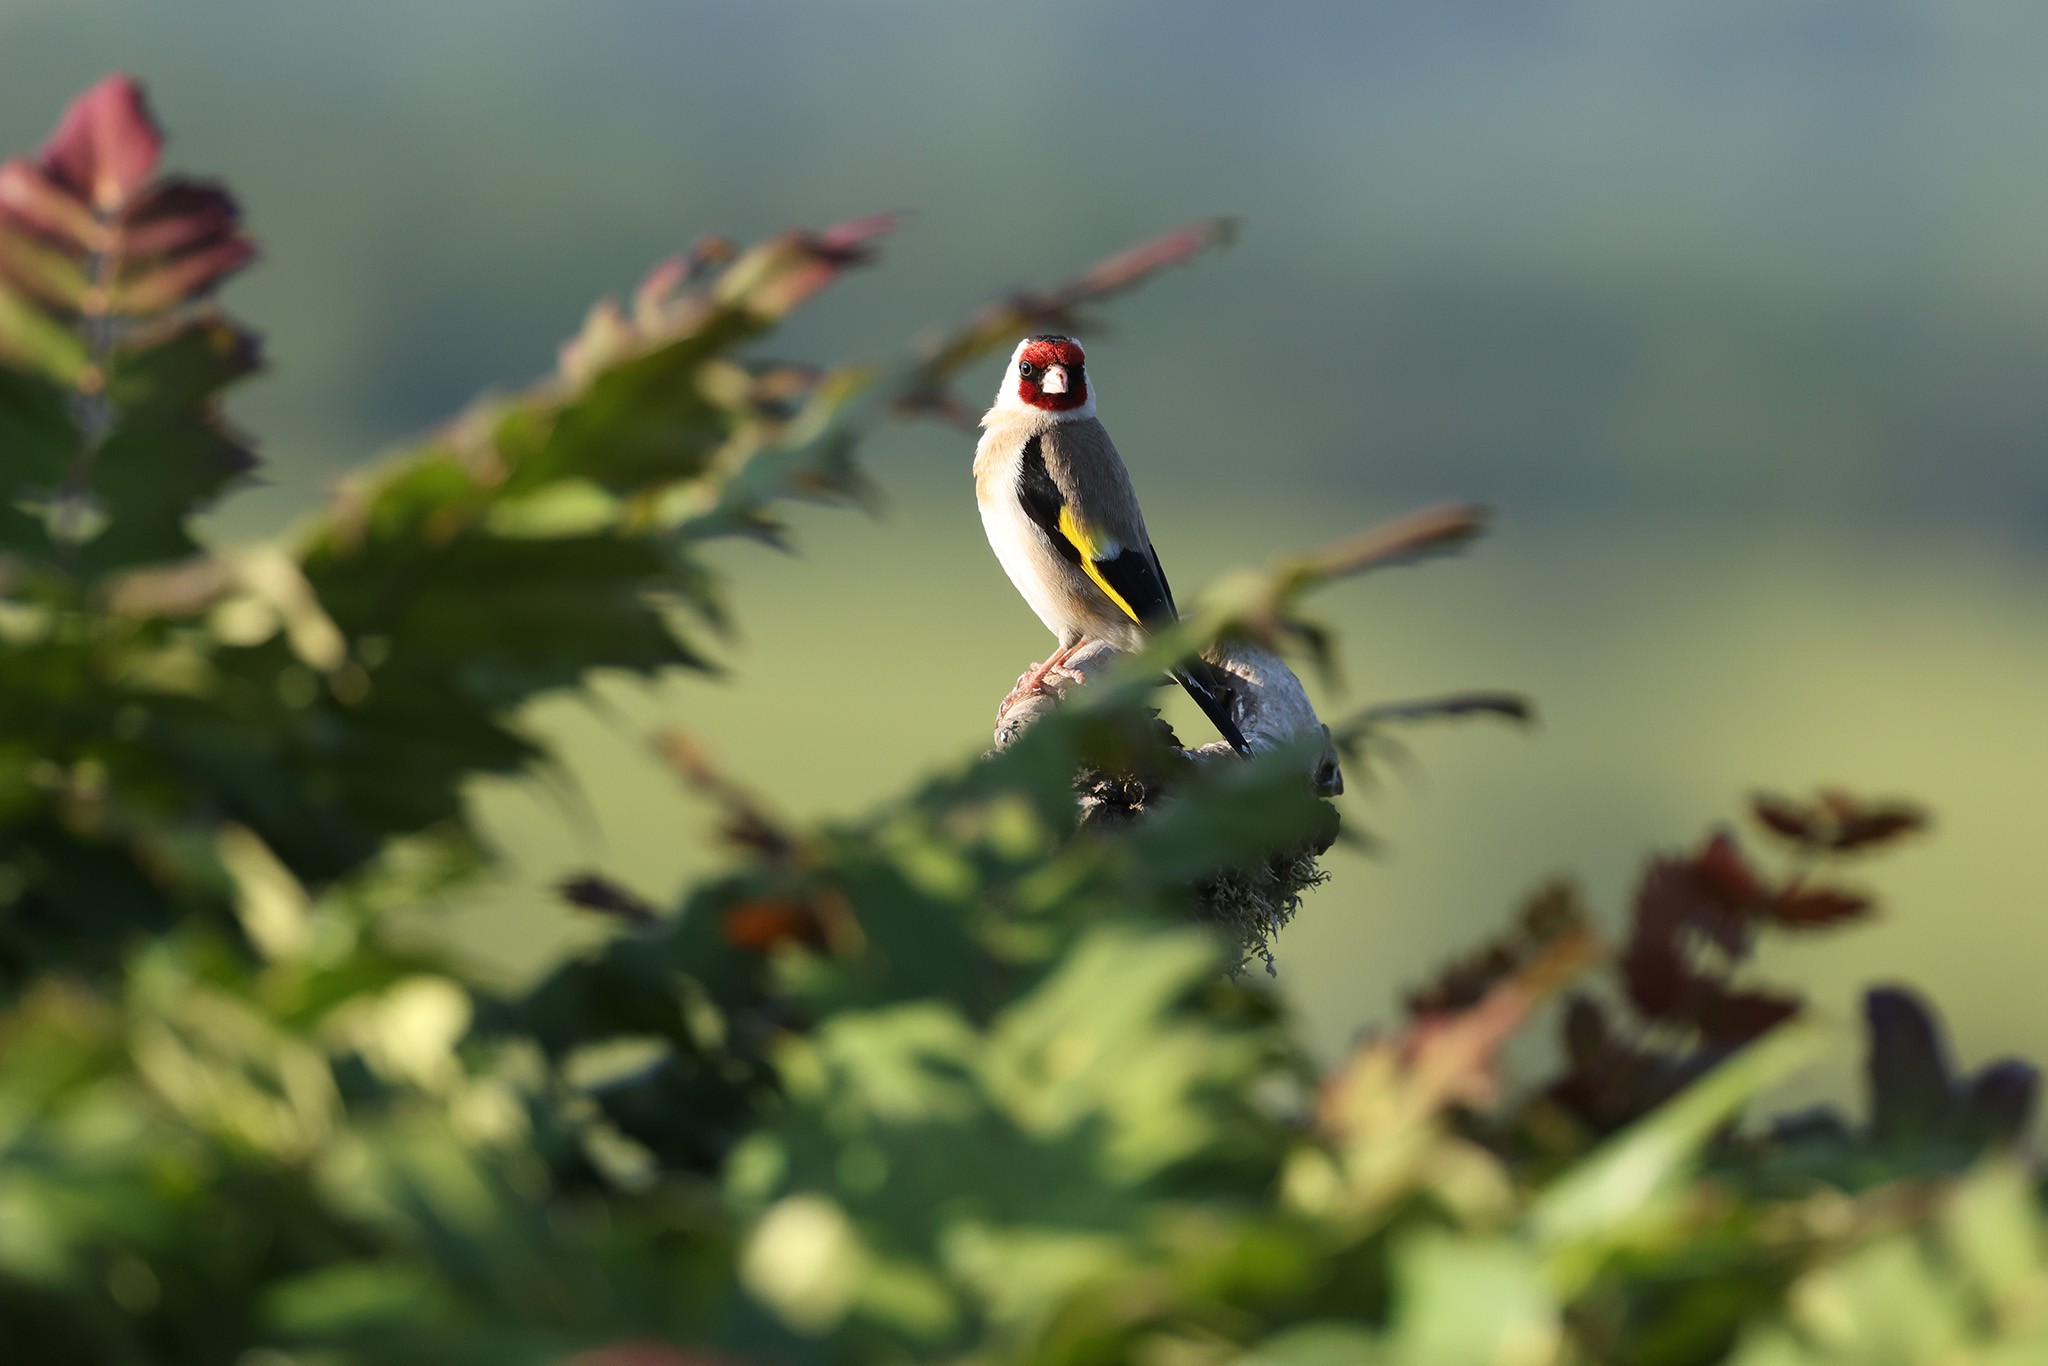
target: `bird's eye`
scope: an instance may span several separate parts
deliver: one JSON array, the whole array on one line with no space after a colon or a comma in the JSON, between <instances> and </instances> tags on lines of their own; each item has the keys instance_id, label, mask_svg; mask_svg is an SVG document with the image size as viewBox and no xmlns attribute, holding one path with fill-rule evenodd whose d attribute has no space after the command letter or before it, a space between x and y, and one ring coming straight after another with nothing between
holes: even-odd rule
<instances>
[{"instance_id":1,"label":"bird's eye","mask_svg":"<svg viewBox=\"0 0 2048 1366\"><path fill-rule=\"evenodd\" d=\"M1038 367L1034 363L1027 361L1021 361L1018 368L1020 377L1028 379L1036 375Z\"/></svg>"}]
</instances>

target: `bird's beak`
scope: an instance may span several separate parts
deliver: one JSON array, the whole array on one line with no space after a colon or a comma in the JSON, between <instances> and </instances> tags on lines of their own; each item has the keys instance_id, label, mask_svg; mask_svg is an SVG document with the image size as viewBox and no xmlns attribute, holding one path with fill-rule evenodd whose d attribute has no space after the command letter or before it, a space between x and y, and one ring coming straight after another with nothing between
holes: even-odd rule
<instances>
[{"instance_id":1,"label":"bird's beak","mask_svg":"<svg viewBox=\"0 0 2048 1366\"><path fill-rule=\"evenodd\" d=\"M1042 392L1048 394L1065 394L1068 390L1068 374L1064 365L1055 364L1047 366L1040 387Z\"/></svg>"}]
</instances>

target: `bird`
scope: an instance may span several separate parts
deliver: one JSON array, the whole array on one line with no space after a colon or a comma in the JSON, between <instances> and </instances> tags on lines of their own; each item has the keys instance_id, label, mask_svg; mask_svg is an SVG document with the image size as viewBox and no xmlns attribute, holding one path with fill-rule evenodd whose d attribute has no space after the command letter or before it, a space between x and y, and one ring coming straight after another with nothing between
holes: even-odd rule
<instances>
[{"instance_id":1,"label":"bird","mask_svg":"<svg viewBox=\"0 0 2048 1366\"><path fill-rule=\"evenodd\" d=\"M1125 652L1142 649L1153 632L1179 619L1170 587L1150 539L1127 468L1097 413L1096 390L1080 343L1068 336L1042 333L1021 340L1012 355L993 405L983 417L973 467L977 504L992 549L1017 590L1059 642L1055 653L1026 673L999 710L999 716L1021 697L1046 690L1049 680L1074 676L1064 667L1085 642L1098 641ZM1239 755L1251 752L1230 712L1235 692L1223 671L1198 658L1169 671Z\"/></svg>"}]
</instances>

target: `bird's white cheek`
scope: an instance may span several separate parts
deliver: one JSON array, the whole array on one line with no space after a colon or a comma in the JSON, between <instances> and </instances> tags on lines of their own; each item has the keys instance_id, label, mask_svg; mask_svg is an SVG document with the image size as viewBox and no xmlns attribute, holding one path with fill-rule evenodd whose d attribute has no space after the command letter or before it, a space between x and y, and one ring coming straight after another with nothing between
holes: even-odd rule
<instances>
[{"instance_id":1,"label":"bird's white cheek","mask_svg":"<svg viewBox=\"0 0 2048 1366\"><path fill-rule=\"evenodd\" d=\"M1023 409L1027 406L1019 395L1020 379L1013 365L1005 374L995 399L995 409Z\"/></svg>"},{"instance_id":2,"label":"bird's white cheek","mask_svg":"<svg viewBox=\"0 0 2048 1366\"><path fill-rule=\"evenodd\" d=\"M1041 391L1047 394L1063 394L1068 391L1069 383L1066 368L1060 364L1047 367L1040 385Z\"/></svg>"}]
</instances>

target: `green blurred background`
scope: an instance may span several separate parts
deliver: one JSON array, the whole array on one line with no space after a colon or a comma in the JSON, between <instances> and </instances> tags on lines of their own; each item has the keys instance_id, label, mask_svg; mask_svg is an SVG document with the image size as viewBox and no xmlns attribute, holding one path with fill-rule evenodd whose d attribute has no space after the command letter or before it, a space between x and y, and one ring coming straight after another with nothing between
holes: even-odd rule
<instances>
[{"instance_id":1,"label":"green blurred background","mask_svg":"<svg viewBox=\"0 0 2048 1366\"><path fill-rule=\"evenodd\" d=\"M1211 212L1244 219L1242 243L1115 306L1115 331L1087 337L1107 419L1134 468L1160 551L1185 598L1214 573L1446 496L1495 505L1501 530L1468 559L1336 590L1323 603L1343 630L1348 690L1320 696L1327 717L1364 702L1484 685L1532 692L1544 723L1526 735L1471 722L1414 735L1415 767L1354 776L1346 817L1383 842L1373 857L1348 852L1281 943L1279 982L1331 1050L1387 1011L1400 985L1493 927L1530 886L1570 871L1612 918L1650 847L1689 839L1753 788L1840 784L1927 801L1937 835L1876 867L1891 912L1877 930L1772 960L1844 1015L1861 981L1911 976L1947 1007L1964 1057L2048 1049L2048 878L2048 174L2048 8L1941 0L1401 0L1397 4L660 2L0 0L0 143L32 146L70 95L110 68L147 78L182 168L230 178L266 251L230 303L269 336L272 373L235 404L269 458L268 479L215 516L222 536L254 537L311 506L337 472L450 414L478 389L540 374L585 307L706 229L743 237L890 208L915 211L885 259L811 308L775 349L804 358L883 354L1004 286L1049 282L1123 244ZM803 514L795 559L739 544L724 552L743 628L728 681L605 682L602 707L552 702L533 719L567 746L559 772L479 787L475 799L513 859L508 885L449 914L464 942L511 973L582 931L545 890L567 870L598 865L661 898L716 861L707 816L646 753L651 728L685 726L786 811L845 815L985 746L995 700L1048 643L987 552L970 500L970 437L928 427L888 432L867 451L890 510Z\"/></svg>"}]
</instances>

